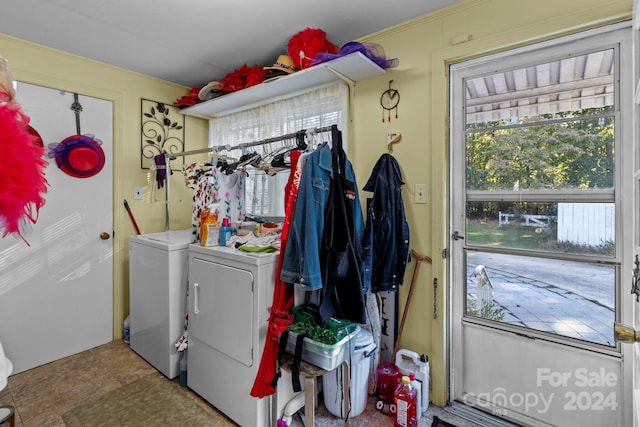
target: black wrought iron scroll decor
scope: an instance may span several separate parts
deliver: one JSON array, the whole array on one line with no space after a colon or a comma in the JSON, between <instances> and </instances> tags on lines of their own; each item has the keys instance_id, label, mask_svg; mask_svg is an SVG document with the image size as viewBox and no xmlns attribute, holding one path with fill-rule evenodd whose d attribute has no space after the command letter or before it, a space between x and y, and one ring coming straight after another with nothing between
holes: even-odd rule
<instances>
[{"instance_id":1,"label":"black wrought iron scroll decor","mask_svg":"<svg viewBox=\"0 0 640 427\"><path fill-rule=\"evenodd\" d=\"M184 135L184 115L180 114L177 108L164 103L142 99L142 130L141 153L141 167L144 169L150 169L154 164L154 157L164 152L169 154L181 152L185 150Z\"/></svg>"}]
</instances>

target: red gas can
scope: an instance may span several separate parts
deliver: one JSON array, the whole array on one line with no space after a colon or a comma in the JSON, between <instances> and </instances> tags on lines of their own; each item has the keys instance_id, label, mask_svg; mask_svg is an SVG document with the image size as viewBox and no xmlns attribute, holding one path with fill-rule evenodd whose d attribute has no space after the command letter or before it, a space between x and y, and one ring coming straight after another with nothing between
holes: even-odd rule
<instances>
[{"instance_id":1,"label":"red gas can","mask_svg":"<svg viewBox=\"0 0 640 427\"><path fill-rule=\"evenodd\" d=\"M397 366L392 363L383 363L378 365L376 369L377 379L377 387L382 401L386 404L390 404L394 402L394 393L398 383L398 379L399 371Z\"/></svg>"}]
</instances>

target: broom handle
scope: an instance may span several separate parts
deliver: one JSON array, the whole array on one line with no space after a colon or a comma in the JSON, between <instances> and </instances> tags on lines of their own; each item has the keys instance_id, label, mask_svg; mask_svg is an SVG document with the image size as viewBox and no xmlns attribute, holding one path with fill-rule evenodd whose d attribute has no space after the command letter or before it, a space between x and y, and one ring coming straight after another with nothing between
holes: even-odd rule
<instances>
[{"instance_id":1,"label":"broom handle","mask_svg":"<svg viewBox=\"0 0 640 427\"><path fill-rule=\"evenodd\" d=\"M392 356L391 363L395 364L396 353L397 353L400 340L403 330L408 311L409 306L411 301L414 289L415 281L419 270L420 262L425 261L431 263L432 259L428 256L424 255L419 255L415 250L411 250L411 253L416 262L405 306L403 311L403 315L401 321Z\"/></svg>"},{"instance_id":2,"label":"broom handle","mask_svg":"<svg viewBox=\"0 0 640 427\"><path fill-rule=\"evenodd\" d=\"M124 205L133 224L137 234L140 235L141 233L136 221L126 199L124 201Z\"/></svg>"}]
</instances>

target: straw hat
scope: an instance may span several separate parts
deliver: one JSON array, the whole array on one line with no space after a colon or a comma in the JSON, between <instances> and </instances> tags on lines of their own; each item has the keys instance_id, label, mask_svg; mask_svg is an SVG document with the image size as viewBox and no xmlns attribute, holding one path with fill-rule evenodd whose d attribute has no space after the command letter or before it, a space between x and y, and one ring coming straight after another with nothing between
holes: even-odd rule
<instances>
[{"instance_id":1,"label":"straw hat","mask_svg":"<svg viewBox=\"0 0 640 427\"><path fill-rule=\"evenodd\" d=\"M220 89L219 80L210 82L201 89L198 94L198 98L202 101L204 101L212 99L225 94L226 92Z\"/></svg>"},{"instance_id":2,"label":"straw hat","mask_svg":"<svg viewBox=\"0 0 640 427\"><path fill-rule=\"evenodd\" d=\"M277 61L272 66L268 66L263 68L265 70L270 70L281 71L285 73L290 74L297 70L291 57L285 54L286 55L279 55Z\"/></svg>"}]
</instances>

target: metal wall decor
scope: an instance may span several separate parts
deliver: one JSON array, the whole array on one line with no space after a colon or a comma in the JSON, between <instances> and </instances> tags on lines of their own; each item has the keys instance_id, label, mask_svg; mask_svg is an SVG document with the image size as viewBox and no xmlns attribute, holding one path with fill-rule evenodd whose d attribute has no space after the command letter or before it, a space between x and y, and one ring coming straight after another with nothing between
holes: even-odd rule
<instances>
[{"instance_id":1,"label":"metal wall decor","mask_svg":"<svg viewBox=\"0 0 640 427\"><path fill-rule=\"evenodd\" d=\"M383 92L380 98L380 103L383 109L382 122L385 122L385 110L387 113L387 119L386 121L390 122L391 110L395 110L395 117L397 120L398 116L397 110L400 99L400 95L397 89L391 89L391 84L394 80L390 80L388 89Z\"/></svg>"},{"instance_id":2,"label":"metal wall decor","mask_svg":"<svg viewBox=\"0 0 640 427\"><path fill-rule=\"evenodd\" d=\"M178 108L160 102L142 99L141 108L141 169L150 169L155 164L154 157L164 152L170 154L184 151L185 146L184 137L184 115L180 114Z\"/></svg>"}]
</instances>

